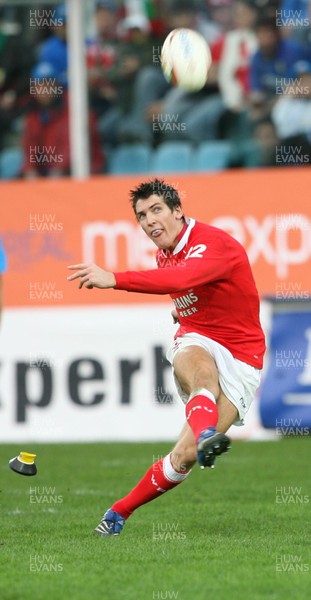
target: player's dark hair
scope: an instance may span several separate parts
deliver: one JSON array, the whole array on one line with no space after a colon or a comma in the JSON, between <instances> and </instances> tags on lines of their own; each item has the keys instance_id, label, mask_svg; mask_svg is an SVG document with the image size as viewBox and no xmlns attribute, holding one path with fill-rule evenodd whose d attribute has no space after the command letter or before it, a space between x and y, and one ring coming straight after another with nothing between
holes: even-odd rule
<instances>
[{"instance_id":1,"label":"player's dark hair","mask_svg":"<svg viewBox=\"0 0 311 600\"><path fill-rule=\"evenodd\" d=\"M144 182L132 190L130 192L130 199L133 209L136 215L136 205L139 200L147 200L150 196L155 195L162 197L167 206L168 206L172 212L177 206L181 207L182 206L180 198L178 192L175 188L164 181L156 178L155 179Z\"/></svg>"}]
</instances>

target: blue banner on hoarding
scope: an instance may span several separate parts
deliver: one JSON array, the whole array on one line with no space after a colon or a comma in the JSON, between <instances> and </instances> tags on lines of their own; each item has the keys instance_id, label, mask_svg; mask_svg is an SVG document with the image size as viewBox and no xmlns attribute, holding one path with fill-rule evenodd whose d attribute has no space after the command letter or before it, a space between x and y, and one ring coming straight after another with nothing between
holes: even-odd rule
<instances>
[{"instance_id":1,"label":"blue banner on hoarding","mask_svg":"<svg viewBox=\"0 0 311 600\"><path fill-rule=\"evenodd\" d=\"M311 306L309 302L301 305L299 310L297 306L292 304L291 308L285 304L281 306L274 306L272 321L271 335L269 347L270 353L268 370L262 386L260 398L260 412L263 425L269 428L274 428L282 435L299 434L306 435L310 433L311 423Z\"/></svg>"}]
</instances>

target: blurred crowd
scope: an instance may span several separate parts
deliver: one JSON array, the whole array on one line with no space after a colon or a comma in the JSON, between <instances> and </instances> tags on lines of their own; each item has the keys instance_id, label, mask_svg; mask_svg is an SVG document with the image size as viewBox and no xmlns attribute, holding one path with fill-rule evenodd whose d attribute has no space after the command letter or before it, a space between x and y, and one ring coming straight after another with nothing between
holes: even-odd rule
<instances>
[{"instance_id":1,"label":"blurred crowd","mask_svg":"<svg viewBox=\"0 0 311 600\"><path fill-rule=\"evenodd\" d=\"M311 0L100 0L86 0L90 15L90 34L86 31L85 42L89 104L89 131L91 154L91 170L93 174L107 172L107 155L122 143L145 143L155 147L167 140L188 141L195 146L205 141L229 140L233 148L230 167L276 166L276 147L299 147L305 163L311 163ZM22 7L9 4L0 7L0 155L18 147L23 149L23 159L17 173L20 178L57 177L70 174L68 91L70 84L68 77L67 14L63 4ZM196 30L204 36L211 48L213 63L206 86L199 92L189 93L172 86L164 79L160 64L161 47L168 32L177 27L188 27Z\"/></svg>"}]
</instances>

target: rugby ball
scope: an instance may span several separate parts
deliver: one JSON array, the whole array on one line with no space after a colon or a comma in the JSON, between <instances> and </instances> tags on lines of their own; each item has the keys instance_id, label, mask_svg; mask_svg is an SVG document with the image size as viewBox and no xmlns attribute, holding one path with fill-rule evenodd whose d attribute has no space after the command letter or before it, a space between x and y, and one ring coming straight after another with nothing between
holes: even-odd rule
<instances>
[{"instance_id":1,"label":"rugby ball","mask_svg":"<svg viewBox=\"0 0 311 600\"><path fill-rule=\"evenodd\" d=\"M191 92L198 91L203 88L207 80L209 71L212 63L211 53L208 45L203 36L194 30L185 28L179 28L171 31L166 38L163 45L161 53L161 65L164 76L168 82L184 90Z\"/></svg>"}]
</instances>

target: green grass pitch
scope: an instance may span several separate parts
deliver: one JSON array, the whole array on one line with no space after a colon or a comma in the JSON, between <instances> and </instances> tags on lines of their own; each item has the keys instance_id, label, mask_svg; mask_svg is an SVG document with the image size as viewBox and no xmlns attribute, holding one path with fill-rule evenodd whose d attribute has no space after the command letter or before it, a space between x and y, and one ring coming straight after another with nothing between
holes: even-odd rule
<instances>
[{"instance_id":1,"label":"green grass pitch","mask_svg":"<svg viewBox=\"0 0 311 600\"><path fill-rule=\"evenodd\" d=\"M215 470L195 468L186 482L162 497L142 507L129 519L120 537L104 538L92 534L103 513L115 500L124 495L132 488L151 463L167 453L171 446L167 443L129 444L88 444L48 445L40 444L2 445L0 449L1 489L0 600L162 600L172 598L176 600L302 600L310 598L311 583L310 528L310 437L297 437L274 442L234 442L231 451L218 459ZM21 450L37 453L38 474L34 477L23 477L8 469L8 461Z\"/></svg>"}]
</instances>

